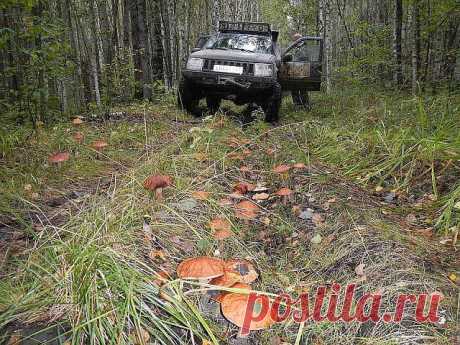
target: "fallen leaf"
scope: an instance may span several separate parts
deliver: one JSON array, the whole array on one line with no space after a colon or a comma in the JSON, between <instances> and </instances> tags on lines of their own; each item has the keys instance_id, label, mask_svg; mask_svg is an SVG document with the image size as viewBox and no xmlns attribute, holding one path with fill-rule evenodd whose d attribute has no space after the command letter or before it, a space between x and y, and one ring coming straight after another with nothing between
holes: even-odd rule
<instances>
[{"instance_id":1,"label":"fallen leaf","mask_svg":"<svg viewBox=\"0 0 460 345\"><path fill-rule=\"evenodd\" d=\"M417 217L413 214L411 213L406 216L405 221L410 224L414 224L417 223Z\"/></svg>"},{"instance_id":2,"label":"fallen leaf","mask_svg":"<svg viewBox=\"0 0 460 345\"><path fill-rule=\"evenodd\" d=\"M379 187L378 185L375 189L376 192L380 192L383 191L384 188L383 187L379 185Z\"/></svg>"},{"instance_id":3,"label":"fallen leaf","mask_svg":"<svg viewBox=\"0 0 460 345\"><path fill-rule=\"evenodd\" d=\"M316 234L310 241L312 242L310 243L316 244L320 244L322 242L322 238L320 234Z\"/></svg>"},{"instance_id":4,"label":"fallen leaf","mask_svg":"<svg viewBox=\"0 0 460 345\"><path fill-rule=\"evenodd\" d=\"M231 152L227 154L227 158L231 159L232 160L244 160L244 155L243 157L240 153L236 152Z\"/></svg>"},{"instance_id":5,"label":"fallen leaf","mask_svg":"<svg viewBox=\"0 0 460 345\"><path fill-rule=\"evenodd\" d=\"M360 264L355 267L355 273L359 276L364 276L364 270L365 264L363 263Z\"/></svg>"},{"instance_id":6,"label":"fallen leaf","mask_svg":"<svg viewBox=\"0 0 460 345\"><path fill-rule=\"evenodd\" d=\"M456 283L458 278L456 274L455 273L451 273L448 275L448 279L454 283Z\"/></svg>"},{"instance_id":7,"label":"fallen leaf","mask_svg":"<svg viewBox=\"0 0 460 345\"><path fill-rule=\"evenodd\" d=\"M253 195L252 199L255 200L267 200L270 196L269 194L265 193L260 193Z\"/></svg>"},{"instance_id":8,"label":"fallen leaf","mask_svg":"<svg viewBox=\"0 0 460 345\"><path fill-rule=\"evenodd\" d=\"M150 339L150 335L146 330L141 327L138 328L140 329L134 330L131 333L131 339L134 345L146 345L148 344Z\"/></svg>"},{"instance_id":9,"label":"fallen leaf","mask_svg":"<svg viewBox=\"0 0 460 345\"><path fill-rule=\"evenodd\" d=\"M276 151L276 150L272 148L268 148L267 150L266 148L266 154L270 156L272 156Z\"/></svg>"},{"instance_id":10,"label":"fallen leaf","mask_svg":"<svg viewBox=\"0 0 460 345\"><path fill-rule=\"evenodd\" d=\"M301 212L301 209L299 205L294 205L291 210L292 210L292 212L295 216L299 216Z\"/></svg>"},{"instance_id":11,"label":"fallen leaf","mask_svg":"<svg viewBox=\"0 0 460 345\"><path fill-rule=\"evenodd\" d=\"M233 203L231 199L227 198L221 198L223 199L219 200L219 205L222 206L228 206L233 205Z\"/></svg>"},{"instance_id":12,"label":"fallen leaf","mask_svg":"<svg viewBox=\"0 0 460 345\"><path fill-rule=\"evenodd\" d=\"M191 195L192 197L198 200L208 200L210 193L205 191L193 191Z\"/></svg>"},{"instance_id":13,"label":"fallen leaf","mask_svg":"<svg viewBox=\"0 0 460 345\"><path fill-rule=\"evenodd\" d=\"M30 184L25 184L24 186L24 190L27 191L31 191L32 189L32 185Z\"/></svg>"},{"instance_id":14,"label":"fallen leaf","mask_svg":"<svg viewBox=\"0 0 460 345\"><path fill-rule=\"evenodd\" d=\"M270 226L271 221L268 217L264 217L262 220L262 222L263 224L268 226L269 224Z\"/></svg>"},{"instance_id":15,"label":"fallen leaf","mask_svg":"<svg viewBox=\"0 0 460 345\"><path fill-rule=\"evenodd\" d=\"M19 335L13 334L9 339L7 343L5 344L8 345L20 345L21 343L21 337Z\"/></svg>"},{"instance_id":16,"label":"fallen leaf","mask_svg":"<svg viewBox=\"0 0 460 345\"><path fill-rule=\"evenodd\" d=\"M162 250L151 250L149 253L149 258L153 260L156 260L154 259L158 258L162 260L166 260L167 256L167 254Z\"/></svg>"},{"instance_id":17,"label":"fallen leaf","mask_svg":"<svg viewBox=\"0 0 460 345\"><path fill-rule=\"evenodd\" d=\"M204 153L198 152L194 154L194 159L200 162L203 162L207 160L208 158L208 156Z\"/></svg>"},{"instance_id":18,"label":"fallen leaf","mask_svg":"<svg viewBox=\"0 0 460 345\"><path fill-rule=\"evenodd\" d=\"M323 216L322 215L318 213L314 213L312 217L312 222L317 226L321 226L324 221L325 220Z\"/></svg>"},{"instance_id":19,"label":"fallen leaf","mask_svg":"<svg viewBox=\"0 0 460 345\"><path fill-rule=\"evenodd\" d=\"M460 210L460 201L459 201L455 203L454 208L458 210Z\"/></svg>"}]
</instances>

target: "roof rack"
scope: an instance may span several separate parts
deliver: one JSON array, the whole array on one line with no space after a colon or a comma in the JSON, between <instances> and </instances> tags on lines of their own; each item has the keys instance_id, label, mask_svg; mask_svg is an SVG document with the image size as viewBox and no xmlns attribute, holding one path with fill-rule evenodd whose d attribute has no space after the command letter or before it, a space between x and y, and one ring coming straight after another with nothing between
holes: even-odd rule
<instances>
[{"instance_id":1,"label":"roof rack","mask_svg":"<svg viewBox=\"0 0 460 345\"><path fill-rule=\"evenodd\" d=\"M250 33L267 34L271 34L271 28L269 23L253 22L241 22L223 21L219 21L219 32L239 32Z\"/></svg>"}]
</instances>

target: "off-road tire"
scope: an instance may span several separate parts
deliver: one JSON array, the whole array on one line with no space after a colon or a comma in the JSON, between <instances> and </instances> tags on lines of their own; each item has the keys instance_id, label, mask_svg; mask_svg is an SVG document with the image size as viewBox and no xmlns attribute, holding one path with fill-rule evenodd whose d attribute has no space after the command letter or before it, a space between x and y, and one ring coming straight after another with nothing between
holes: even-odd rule
<instances>
[{"instance_id":1,"label":"off-road tire","mask_svg":"<svg viewBox=\"0 0 460 345\"><path fill-rule=\"evenodd\" d=\"M219 109L221 102L221 98L218 97L208 96L206 98L207 107L212 114L216 113Z\"/></svg>"},{"instance_id":2,"label":"off-road tire","mask_svg":"<svg viewBox=\"0 0 460 345\"><path fill-rule=\"evenodd\" d=\"M189 113L197 117L201 115L197 110L200 98L197 94L193 92L193 90L190 85L185 79L181 79L178 90L178 94L177 98L178 106L185 110Z\"/></svg>"},{"instance_id":3,"label":"off-road tire","mask_svg":"<svg viewBox=\"0 0 460 345\"><path fill-rule=\"evenodd\" d=\"M265 121L271 123L277 122L279 118L279 110L281 105L282 95L281 85L279 83L275 83L273 87L271 96L270 96L268 101L263 105L263 109L265 113Z\"/></svg>"},{"instance_id":4,"label":"off-road tire","mask_svg":"<svg viewBox=\"0 0 460 345\"><path fill-rule=\"evenodd\" d=\"M295 106L301 107L302 109L306 111L310 111L311 109L310 96L308 92L300 90L292 90L291 93L292 100Z\"/></svg>"}]
</instances>

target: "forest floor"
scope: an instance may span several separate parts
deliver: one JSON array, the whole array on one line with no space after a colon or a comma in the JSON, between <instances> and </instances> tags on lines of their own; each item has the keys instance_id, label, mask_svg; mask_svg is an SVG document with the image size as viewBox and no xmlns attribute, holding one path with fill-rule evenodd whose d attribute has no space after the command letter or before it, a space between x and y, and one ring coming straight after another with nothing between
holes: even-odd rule
<instances>
[{"instance_id":1,"label":"forest floor","mask_svg":"<svg viewBox=\"0 0 460 345\"><path fill-rule=\"evenodd\" d=\"M34 130L3 128L2 142L0 220L0 342L44 343L103 344L113 343L192 344L412 344L416 343L455 344L459 341L459 257L457 239L460 202L460 147L459 126L454 114L458 114L460 103L458 96L414 97L373 93L315 97L311 113L296 109L287 98L283 106L281 122L275 127L241 115L245 111L225 104L218 114L195 120L177 109L169 98L157 104L138 104L117 108L104 120L86 115L77 129L70 121ZM442 293L439 323L419 323L414 318L415 304L409 304L400 323L309 322L299 325L290 321L253 333L246 339L237 338L237 328L220 318L217 303L204 300L199 288L175 277L176 266L184 259L202 255L244 259L254 262L260 275L252 289L273 294L286 292L294 296L313 291L319 285L358 283L357 295L378 291L383 295L383 311L393 312L398 294ZM156 173L172 176L174 184L164 190L164 200L158 201L141 186L145 178ZM215 239L208 223L217 216L230 222L233 236L221 242ZM256 218L242 220L235 216L235 205L245 199L259 206ZM70 160L58 166L50 166L46 158L58 150L71 152ZM243 181L259 189L235 196L234 186ZM100 154L88 146L94 139L104 139L110 145ZM272 171L275 165L305 164L282 175ZM285 199L274 194L284 186L294 193ZM71 135L78 130L84 134L83 144L76 143ZM269 194L262 200L254 201L260 193Z\"/></svg>"}]
</instances>

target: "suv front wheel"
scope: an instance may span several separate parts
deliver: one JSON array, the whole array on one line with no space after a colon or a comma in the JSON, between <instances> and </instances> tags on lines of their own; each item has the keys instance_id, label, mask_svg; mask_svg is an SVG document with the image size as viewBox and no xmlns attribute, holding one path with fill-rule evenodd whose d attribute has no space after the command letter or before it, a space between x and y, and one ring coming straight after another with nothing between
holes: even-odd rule
<instances>
[{"instance_id":1,"label":"suv front wheel","mask_svg":"<svg viewBox=\"0 0 460 345\"><path fill-rule=\"evenodd\" d=\"M200 96L193 91L193 89L186 80L182 78L179 84L177 101L179 106L194 116L199 116L198 107Z\"/></svg>"},{"instance_id":2,"label":"suv front wheel","mask_svg":"<svg viewBox=\"0 0 460 345\"><path fill-rule=\"evenodd\" d=\"M273 123L278 121L279 117L279 110L281 105L282 95L281 86L279 83L275 83L273 87L272 94L267 101L263 106L263 109L265 113L265 121L268 122Z\"/></svg>"}]
</instances>

